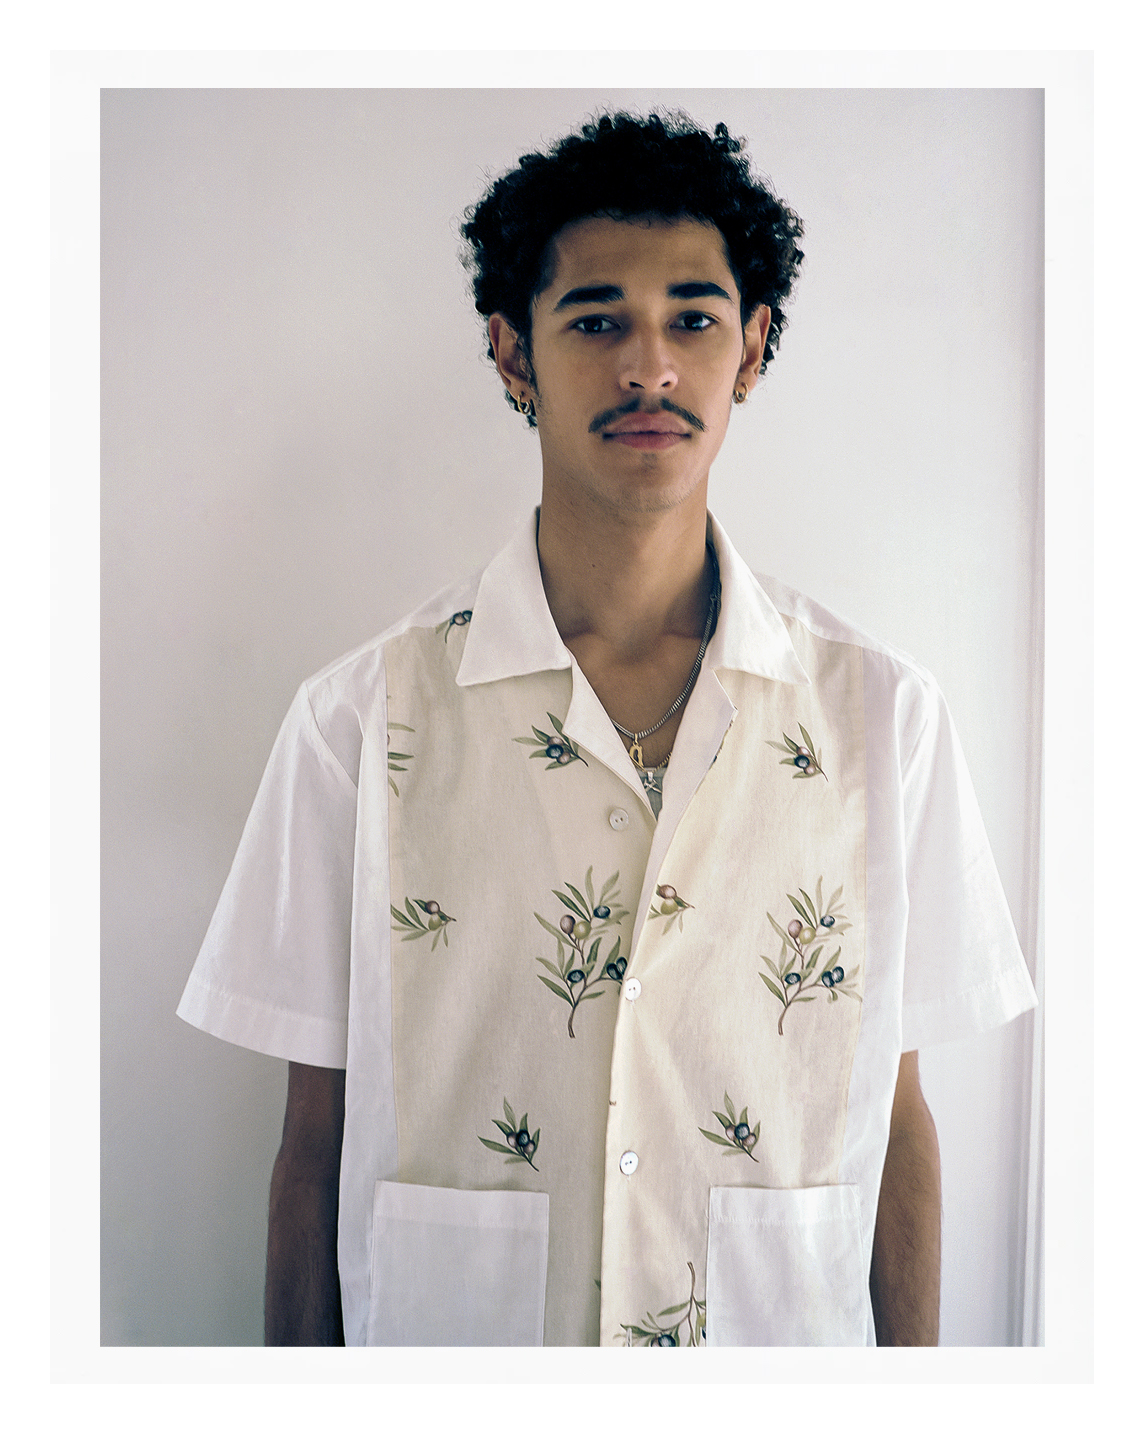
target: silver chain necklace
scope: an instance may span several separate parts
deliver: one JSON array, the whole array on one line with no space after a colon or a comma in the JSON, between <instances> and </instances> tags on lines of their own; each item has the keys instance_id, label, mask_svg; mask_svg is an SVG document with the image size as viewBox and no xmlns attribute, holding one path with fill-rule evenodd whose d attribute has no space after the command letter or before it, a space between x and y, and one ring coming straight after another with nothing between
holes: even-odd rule
<instances>
[{"instance_id":1,"label":"silver chain necklace","mask_svg":"<svg viewBox=\"0 0 1144 1434\"><path fill-rule=\"evenodd\" d=\"M679 710L688 698L697 679L714 626L719 604L721 587L718 561L713 547L709 542L706 549L710 554L714 568L712 587L709 599L707 617L701 643L691 672L683 689L666 713L652 726L640 732L631 732L613 719L613 727L630 742L629 755L641 772L645 771L641 744L646 737L653 734L665 725Z\"/></svg>"}]
</instances>

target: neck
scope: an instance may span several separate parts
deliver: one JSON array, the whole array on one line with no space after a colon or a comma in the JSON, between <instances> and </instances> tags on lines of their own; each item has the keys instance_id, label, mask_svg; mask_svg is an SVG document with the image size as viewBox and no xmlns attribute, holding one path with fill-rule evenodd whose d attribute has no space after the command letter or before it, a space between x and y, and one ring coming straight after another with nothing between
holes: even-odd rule
<instances>
[{"instance_id":1,"label":"neck","mask_svg":"<svg viewBox=\"0 0 1144 1434\"><path fill-rule=\"evenodd\" d=\"M545 593L556 626L563 640L575 651L585 642L604 645L621 661L639 661L651 655L665 636L699 639L703 630L711 581L706 554L705 485L694 501L664 512L609 516L602 522L546 495L542 501L538 533L538 550Z\"/></svg>"}]
</instances>

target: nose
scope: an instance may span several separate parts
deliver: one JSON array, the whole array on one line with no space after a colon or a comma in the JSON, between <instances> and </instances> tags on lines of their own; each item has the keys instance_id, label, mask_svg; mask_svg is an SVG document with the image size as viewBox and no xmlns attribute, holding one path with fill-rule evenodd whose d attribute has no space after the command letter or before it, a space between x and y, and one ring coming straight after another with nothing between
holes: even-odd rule
<instances>
[{"instance_id":1,"label":"nose","mask_svg":"<svg viewBox=\"0 0 1144 1434\"><path fill-rule=\"evenodd\" d=\"M664 393L673 390L678 381L669 344L663 335L655 331L633 331L623 349L619 375L621 387L628 390L652 393Z\"/></svg>"}]
</instances>

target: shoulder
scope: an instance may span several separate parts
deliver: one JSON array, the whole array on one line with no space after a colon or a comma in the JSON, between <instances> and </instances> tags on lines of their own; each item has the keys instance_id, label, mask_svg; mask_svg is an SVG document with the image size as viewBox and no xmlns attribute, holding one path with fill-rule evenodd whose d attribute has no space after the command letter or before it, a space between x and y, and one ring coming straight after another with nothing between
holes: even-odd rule
<instances>
[{"instance_id":1,"label":"shoulder","mask_svg":"<svg viewBox=\"0 0 1144 1434\"><path fill-rule=\"evenodd\" d=\"M391 626L323 667L302 683L295 701L302 705L304 717L313 721L322 744L327 745L345 771L356 784L363 732L369 729L371 718L385 697L386 651L395 640L419 629L435 630L471 611L480 577L479 573L444 588Z\"/></svg>"},{"instance_id":2,"label":"shoulder","mask_svg":"<svg viewBox=\"0 0 1144 1434\"><path fill-rule=\"evenodd\" d=\"M944 705L944 698L932 673L907 652L870 634L813 599L770 576L756 573L754 577L787 625L797 624L824 641L858 647L862 653L868 709L874 708L892 721L908 748L923 729L939 718Z\"/></svg>"}]
</instances>

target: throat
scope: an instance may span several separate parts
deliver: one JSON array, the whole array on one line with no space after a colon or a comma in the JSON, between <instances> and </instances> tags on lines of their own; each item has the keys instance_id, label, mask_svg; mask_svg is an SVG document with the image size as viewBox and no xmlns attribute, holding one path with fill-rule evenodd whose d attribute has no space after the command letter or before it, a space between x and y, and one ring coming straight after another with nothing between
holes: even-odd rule
<instances>
[{"instance_id":1,"label":"throat","mask_svg":"<svg viewBox=\"0 0 1144 1434\"><path fill-rule=\"evenodd\" d=\"M708 544L710 575L702 633L697 643L680 635L666 635L656 652L638 664L601 664L596 672L585 671L634 764L642 773L666 763L686 705L695 686L718 617L720 594L718 565L712 545Z\"/></svg>"}]
</instances>

